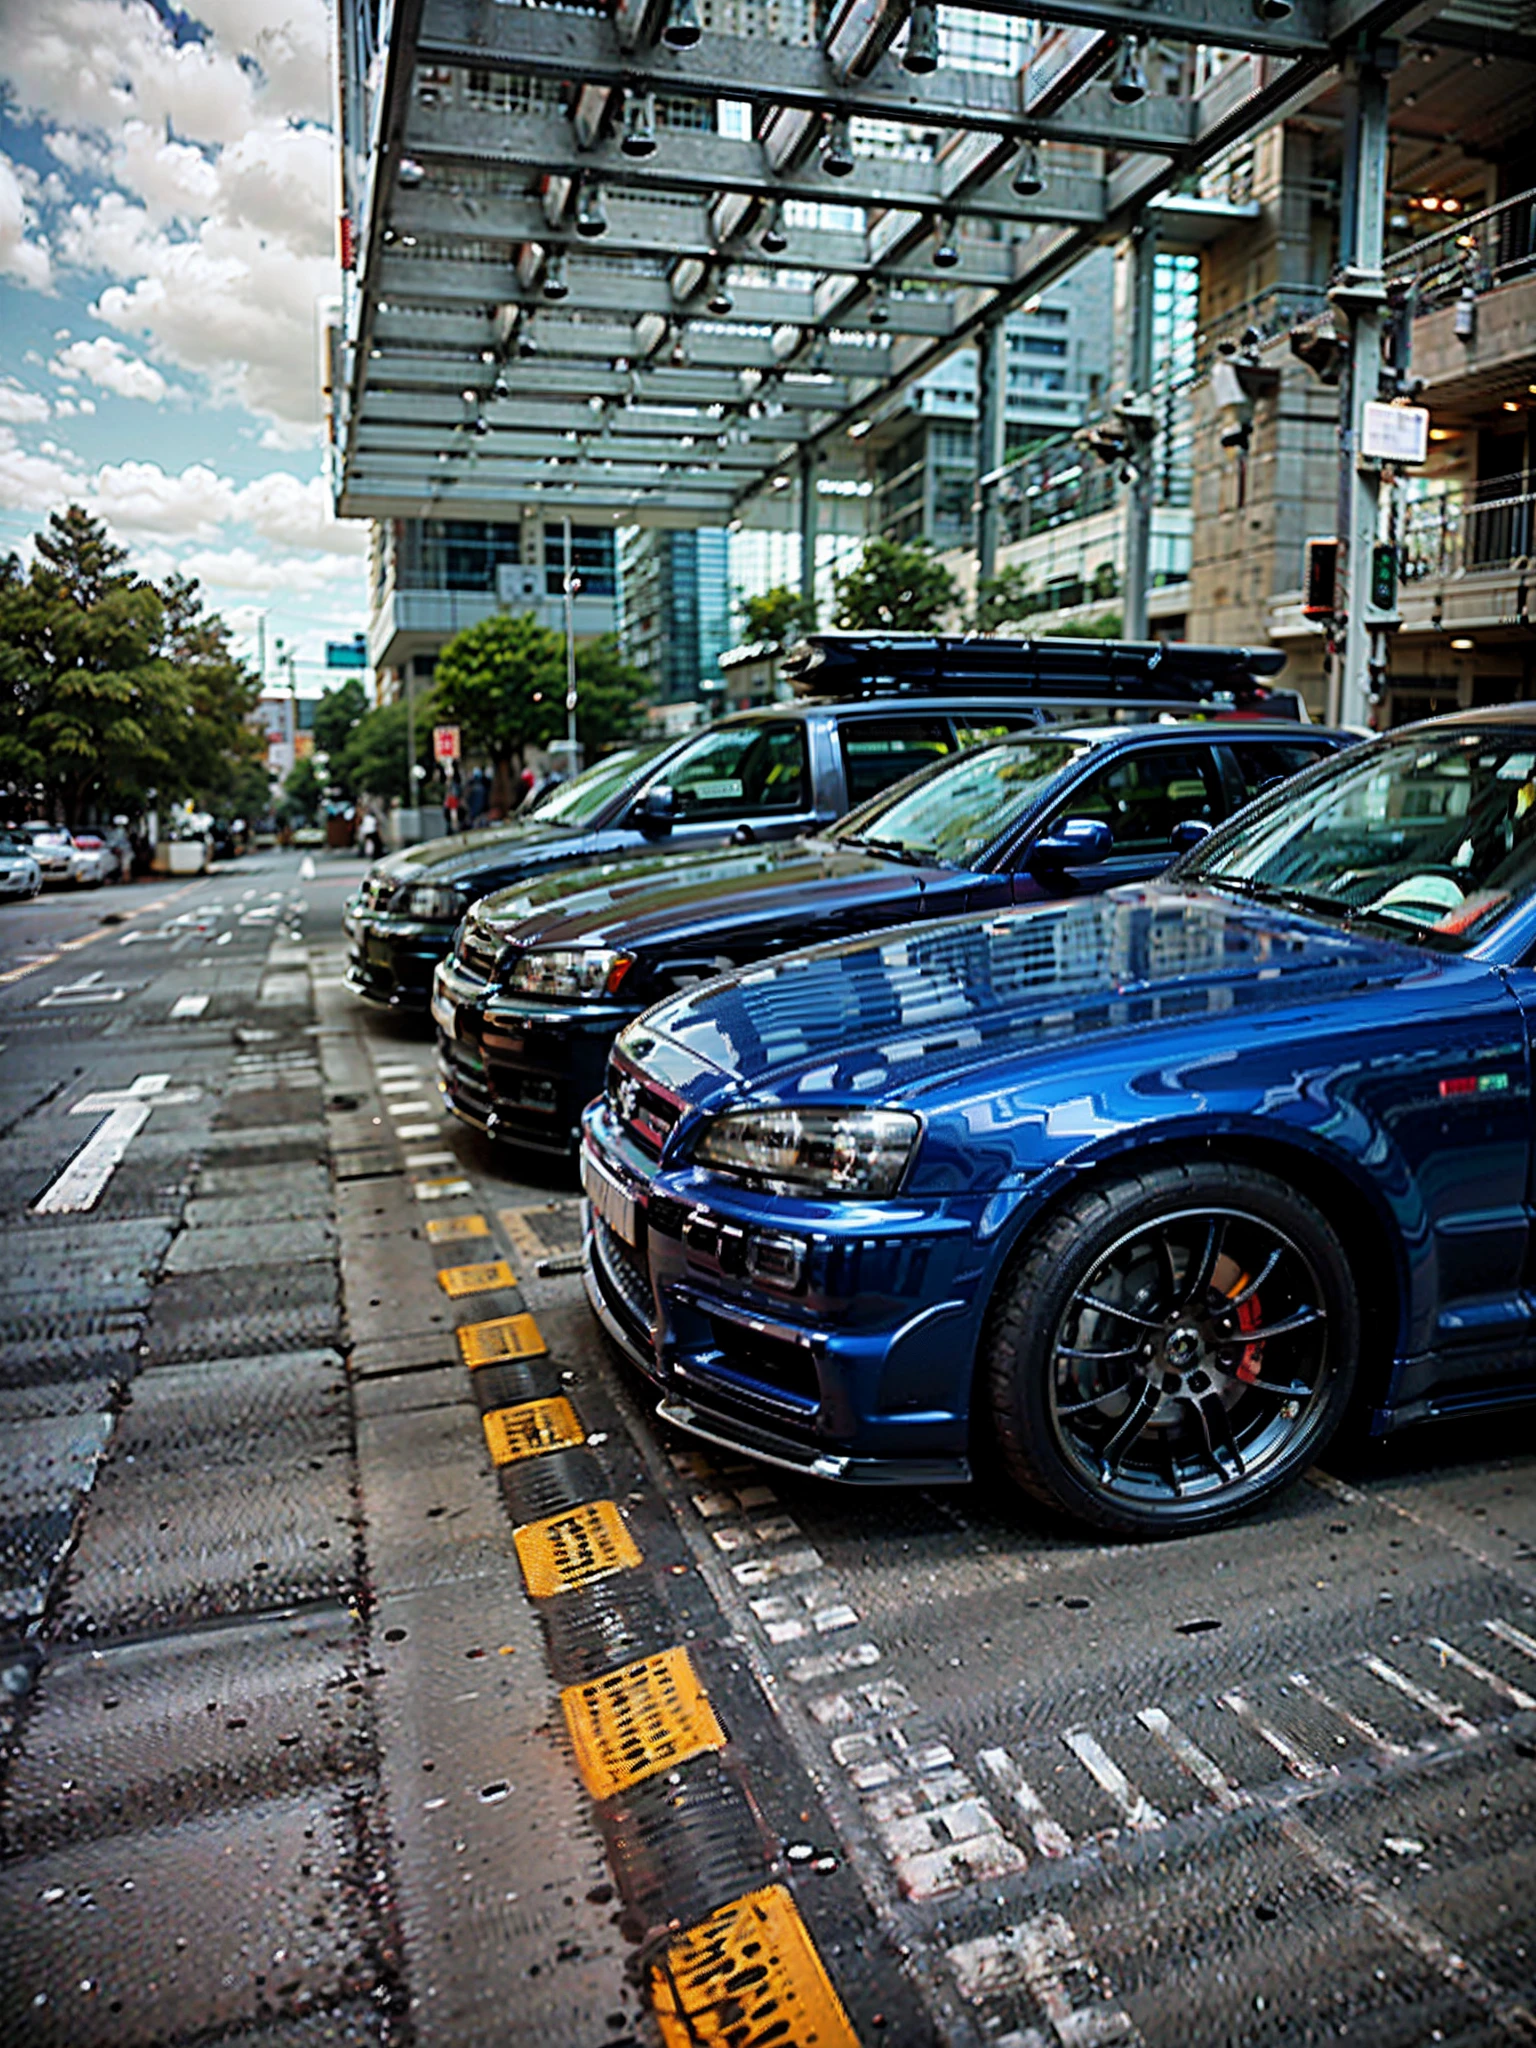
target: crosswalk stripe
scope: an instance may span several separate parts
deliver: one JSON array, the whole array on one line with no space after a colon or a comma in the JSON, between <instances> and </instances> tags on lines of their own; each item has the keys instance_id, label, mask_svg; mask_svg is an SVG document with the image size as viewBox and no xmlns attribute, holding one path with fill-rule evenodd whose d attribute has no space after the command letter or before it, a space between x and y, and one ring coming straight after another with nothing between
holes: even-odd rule
<instances>
[{"instance_id":1,"label":"crosswalk stripe","mask_svg":"<svg viewBox=\"0 0 1536 2048\"><path fill-rule=\"evenodd\" d=\"M1178 1763L1213 1795L1219 1805L1230 1812L1252 1804L1251 1794L1231 1782L1212 1759L1159 1708L1149 1707L1138 1711L1137 1718L1157 1740L1165 1746Z\"/></svg>"}]
</instances>

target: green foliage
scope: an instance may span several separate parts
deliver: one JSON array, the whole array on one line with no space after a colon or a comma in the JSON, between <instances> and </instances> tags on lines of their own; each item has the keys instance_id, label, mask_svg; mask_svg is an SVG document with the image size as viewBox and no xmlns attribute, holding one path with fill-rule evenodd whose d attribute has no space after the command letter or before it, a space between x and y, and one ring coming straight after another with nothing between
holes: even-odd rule
<instances>
[{"instance_id":1,"label":"green foliage","mask_svg":"<svg viewBox=\"0 0 1536 2048\"><path fill-rule=\"evenodd\" d=\"M353 730L369 709L367 694L361 682L354 677L349 677L338 686L326 690L315 707L313 729L315 745L335 761Z\"/></svg>"},{"instance_id":2,"label":"green foliage","mask_svg":"<svg viewBox=\"0 0 1536 2048\"><path fill-rule=\"evenodd\" d=\"M1114 608L1086 619L1068 621L1054 628L1052 632L1061 637L1104 638L1112 639L1120 637L1123 629L1123 612Z\"/></svg>"},{"instance_id":3,"label":"green foliage","mask_svg":"<svg viewBox=\"0 0 1536 2048\"><path fill-rule=\"evenodd\" d=\"M262 752L261 740L244 724L260 688L231 651L223 621L204 612L196 584L173 576L161 591L129 571L126 552L80 506L51 514L26 573L14 556L0 566L0 776L28 795L39 784L47 807L75 826L89 815L139 811L154 797L163 804L185 797L218 809Z\"/></svg>"},{"instance_id":4,"label":"green foliage","mask_svg":"<svg viewBox=\"0 0 1536 2048\"><path fill-rule=\"evenodd\" d=\"M797 591L785 585L776 585L759 594L741 596L738 601L746 641L775 643L783 647L803 632L815 629L814 607Z\"/></svg>"},{"instance_id":5,"label":"green foliage","mask_svg":"<svg viewBox=\"0 0 1536 2048\"><path fill-rule=\"evenodd\" d=\"M866 542L859 564L835 580L835 620L840 628L859 631L905 630L929 633L938 630L945 614L955 607L961 594L954 578L925 545L905 545L876 537Z\"/></svg>"},{"instance_id":6,"label":"green foliage","mask_svg":"<svg viewBox=\"0 0 1536 2048\"><path fill-rule=\"evenodd\" d=\"M1024 620L1045 607L1041 595L1032 587L1027 572L1015 563L991 577L980 579L976 587L974 609L974 623L977 630L990 633L1002 631L1007 626Z\"/></svg>"},{"instance_id":7,"label":"green foliage","mask_svg":"<svg viewBox=\"0 0 1536 2048\"><path fill-rule=\"evenodd\" d=\"M332 778L349 798L370 797L378 802L410 801L406 767L409 716L403 699L380 706L361 717L330 764ZM434 700L429 696L416 700L418 763L430 768Z\"/></svg>"},{"instance_id":8,"label":"green foliage","mask_svg":"<svg viewBox=\"0 0 1536 2048\"><path fill-rule=\"evenodd\" d=\"M279 806L279 813L302 825L313 825L316 821L325 793L325 779L310 755L297 761L284 780L282 801Z\"/></svg>"},{"instance_id":9,"label":"green foliage","mask_svg":"<svg viewBox=\"0 0 1536 2048\"><path fill-rule=\"evenodd\" d=\"M438 658L432 697L437 721L461 725L466 755L483 754L497 767L499 784L530 748L542 748L566 733L566 671L564 641L526 615L498 616L466 629L449 642ZM638 727L647 685L644 676L622 659L611 636L577 646L578 737L591 758L608 742L631 736Z\"/></svg>"},{"instance_id":10,"label":"green foliage","mask_svg":"<svg viewBox=\"0 0 1536 2048\"><path fill-rule=\"evenodd\" d=\"M588 760L596 759L602 748L615 742L636 737L643 728L643 713L650 689L649 678L622 657L616 637L607 635L577 645L576 656L578 735Z\"/></svg>"}]
</instances>

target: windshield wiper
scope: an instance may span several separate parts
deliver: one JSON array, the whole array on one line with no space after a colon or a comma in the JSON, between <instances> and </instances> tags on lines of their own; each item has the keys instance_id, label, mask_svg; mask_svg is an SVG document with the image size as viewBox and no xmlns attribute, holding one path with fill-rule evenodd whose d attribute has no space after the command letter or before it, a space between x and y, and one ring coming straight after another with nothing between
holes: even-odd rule
<instances>
[{"instance_id":1,"label":"windshield wiper","mask_svg":"<svg viewBox=\"0 0 1536 2048\"><path fill-rule=\"evenodd\" d=\"M917 849L900 842L860 835L851 835L845 843L865 848L890 857L909 865L929 865L938 858L934 849Z\"/></svg>"},{"instance_id":2,"label":"windshield wiper","mask_svg":"<svg viewBox=\"0 0 1536 2048\"><path fill-rule=\"evenodd\" d=\"M1227 889L1244 896L1281 907L1313 912L1338 921L1348 921L1349 907L1333 898L1293 887L1256 882L1248 878L1225 875L1218 872L1195 875L1188 878L1213 887Z\"/></svg>"}]
</instances>

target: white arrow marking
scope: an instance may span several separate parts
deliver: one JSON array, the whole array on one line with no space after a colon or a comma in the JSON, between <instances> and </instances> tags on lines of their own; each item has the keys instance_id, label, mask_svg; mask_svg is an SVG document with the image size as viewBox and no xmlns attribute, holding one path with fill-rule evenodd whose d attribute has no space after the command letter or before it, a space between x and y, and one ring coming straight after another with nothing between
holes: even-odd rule
<instances>
[{"instance_id":1,"label":"white arrow marking","mask_svg":"<svg viewBox=\"0 0 1536 2048\"><path fill-rule=\"evenodd\" d=\"M156 1101L186 1099L186 1090L168 1096L168 1073L137 1076L127 1090L107 1091L85 1097L73 1106L70 1114L106 1114L105 1120L35 1204L33 1213L73 1213L90 1209L96 1204L134 1136L143 1128Z\"/></svg>"},{"instance_id":2,"label":"white arrow marking","mask_svg":"<svg viewBox=\"0 0 1536 2048\"><path fill-rule=\"evenodd\" d=\"M315 863L311 856L306 855L302 861L298 873L298 880L303 881L311 881L315 879L316 873Z\"/></svg>"}]
</instances>

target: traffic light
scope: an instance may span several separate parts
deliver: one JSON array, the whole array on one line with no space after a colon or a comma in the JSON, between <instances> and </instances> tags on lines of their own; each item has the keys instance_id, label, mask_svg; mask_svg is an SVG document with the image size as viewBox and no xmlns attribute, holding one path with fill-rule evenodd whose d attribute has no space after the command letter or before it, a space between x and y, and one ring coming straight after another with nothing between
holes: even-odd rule
<instances>
[{"instance_id":1,"label":"traffic light","mask_svg":"<svg viewBox=\"0 0 1536 2048\"><path fill-rule=\"evenodd\" d=\"M1370 585L1370 606L1379 613L1395 613L1397 608L1397 594L1398 574L1396 549L1391 543L1377 543L1372 550Z\"/></svg>"},{"instance_id":2,"label":"traffic light","mask_svg":"<svg viewBox=\"0 0 1536 2048\"><path fill-rule=\"evenodd\" d=\"M1303 591L1302 611L1305 618L1328 619L1334 617L1337 611L1340 544L1336 538L1309 538L1304 545Z\"/></svg>"}]
</instances>

